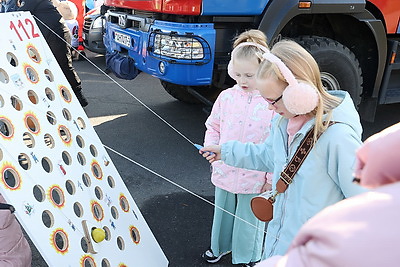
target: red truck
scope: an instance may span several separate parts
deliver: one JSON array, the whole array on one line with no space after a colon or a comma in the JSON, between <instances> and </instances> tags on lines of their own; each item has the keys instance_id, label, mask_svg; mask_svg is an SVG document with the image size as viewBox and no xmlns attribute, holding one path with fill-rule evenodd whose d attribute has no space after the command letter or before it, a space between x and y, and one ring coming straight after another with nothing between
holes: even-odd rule
<instances>
[{"instance_id":1,"label":"red truck","mask_svg":"<svg viewBox=\"0 0 400 267\"><path fill-rule=\"evenodd\" d=\"M280 38L294 39L306 48L316 59L321 69L323 83L328 90L343 89L350 93L363 119L373 121L377 105L400 102L400 57L396 55L399 50L400 32L399 18L400 14L400 0L394 0L257 0L140 0L104 0L105 30L103 40L108 53L116 53L131 58L136 68L161 80L163 86L173 97L186 102L202 102L210 105L220 91L232 85L233 81L228 77L226 69L232 47L232 39L239 33L251 28L263 30L271 44Z\"/></svg>"}]
</instances>

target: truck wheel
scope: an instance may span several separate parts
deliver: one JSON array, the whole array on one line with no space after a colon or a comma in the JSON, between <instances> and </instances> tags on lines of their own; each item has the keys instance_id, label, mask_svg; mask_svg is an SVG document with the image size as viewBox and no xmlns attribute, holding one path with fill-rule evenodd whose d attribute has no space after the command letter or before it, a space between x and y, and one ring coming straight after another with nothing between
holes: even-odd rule
<instances>
[{"instance_id":1,"label":"truck wheel","mask_svg":"<svg viewBox=\"0 0 400 267\"><path fill-rule=\"evenodd\" d=\"M321 79L324 86L328 90L344 90L348 91L352 98L355 105L358 106L361 101L361 95L363 88L362 86L363 80L361 68L358 61L353 52L343 45L336 41L325 37L309 36L303 36L295 40L313 55L319 66L321 73Z\"/></svg>"},{"instance_id":2,"label":"truck wheel","mask_svg":"<svg viewBox=\"0 0 400 267\"><path fill-rule=\"evenodd\" d=\"M213 102L218 94L215 93L216 90L211 90L213 89L208 86L188 86L175 84L161 80L160 81L165 90L172 96L178 100L186 103L193 104L198 104L203 103L209 101ZM203 101L193 95L193 94L189 93L188 88L190 88L194 90L204 99Z\"/></svg>"}]
</instances>

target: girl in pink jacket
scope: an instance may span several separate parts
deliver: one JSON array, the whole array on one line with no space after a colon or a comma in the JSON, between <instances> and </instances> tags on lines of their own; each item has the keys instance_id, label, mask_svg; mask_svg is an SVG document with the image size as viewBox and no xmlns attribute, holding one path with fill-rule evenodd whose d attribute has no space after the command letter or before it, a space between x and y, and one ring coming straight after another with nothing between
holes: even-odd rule
<instances>
[{"instance_id":1,"label":"girl in pink jacket","mask_svg":"<svg viewBox=\"0 0 400 267\"><path fill-rule=\"evenodd\" d=\"M13 213L13 207L7 203L0 193L0 267L26 267L31 266L31 250L28 243L23 234L20 226L15 217Z\"/></svg>"},{"instance_id":2,"label":"girl in pink jacket","mask_svg":"<svg viewBox=\"0 0 400 267\"><path fill-rule=\"evenodd\" d=\"M232 252L232 263L244 266L252 266L261 259L265 224L257 219L252 212L250 205L251 198L265 191L270 189L269 175L264 172L247 170L229 166L220 161L212 163L212 173L211 180L215 187L215 205L210 248L202 254L202 258L210 263L216 263L225 255ZM219 96L214 104L212 111L206 122L205 146L221 144L231 140L237 140L243 142L261 143L269 136L270 122L275 112L268 109L268 104L261 96L255 87L255 76L262 58L262 54L268 49L265 36L260 30L250 30L239 35L235 41L227 73L238 83L231 88L224 90ZM225 212L226 210L235 215L235 217Z\"/></svg>"},{"instance_id":3,"label":"girl in pink jacket","mask_svg":"<svg viewBox=\"0 0 400 267\"><path fill-rule=\"evenodd\" d=\"M342 201L325 209L312 218L302 227L292 243L286 255L272 257L256 265L258 267L371 267L382 266L389 267L400 266L400 255L399 251L400 241L400 149L400 122L367 139L357 153L357 161L354 180L364 186L373 190Z\"/></svg>"}]
</instances>

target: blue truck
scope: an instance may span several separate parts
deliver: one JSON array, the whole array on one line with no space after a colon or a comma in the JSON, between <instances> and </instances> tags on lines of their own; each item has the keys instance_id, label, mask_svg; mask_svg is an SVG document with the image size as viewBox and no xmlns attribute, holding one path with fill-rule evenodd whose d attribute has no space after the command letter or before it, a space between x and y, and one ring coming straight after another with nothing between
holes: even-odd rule
<instances>
[{"instance_id":1,"label":"blue truck","mask_svg":"<svg viewBox=\"0 0 400 267\"><path fill-rule=\"evenodd\" d=\"M400 57L398 57L400 36L400 1L394 0L236 0L104 0L103 12L105 20L103 41L108 53L114 53L130 58L134 67L159 79L167 92L177 99L189 103L203 103L210 106L221 91L231 86L234 82L227 74L227 65L229 61L233 38L240 33L249 29L259 29L265 33L270 44L281 38L290 38L301 44L314 56L320 67L324 86L329 90L347 90L358 107L361 117L366 120L373 121L377 105L400 102Z\"/></svg>"}]
</instances>

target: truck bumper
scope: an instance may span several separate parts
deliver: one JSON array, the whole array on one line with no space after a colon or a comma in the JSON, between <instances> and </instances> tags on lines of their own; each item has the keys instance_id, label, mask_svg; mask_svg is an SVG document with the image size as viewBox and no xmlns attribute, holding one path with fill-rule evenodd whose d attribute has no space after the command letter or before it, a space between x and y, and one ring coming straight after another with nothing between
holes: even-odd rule
<instances>
[{"instance_id":1,"label":"truck bumper","mask_svg":"<svg viewBox=\"0 0 400 267\"><path fill-rule=\"evenodd\" d=\"M198 23L194 24L184 23L178 23L155 20L143 26L143 19L140 19L141 23L140 27L121 28L117 23L112 23L112 19L107 19L105 28L104 43L108 52L118 51L134 59L136 67L140 70L158 78L175 84L195 86L206 85L211 85L214 60L215 36L215 30L212 23Z\"/></svg>"}]
</instances>

